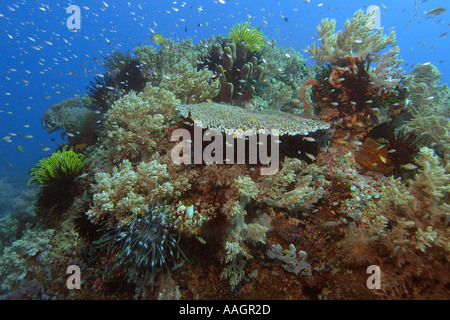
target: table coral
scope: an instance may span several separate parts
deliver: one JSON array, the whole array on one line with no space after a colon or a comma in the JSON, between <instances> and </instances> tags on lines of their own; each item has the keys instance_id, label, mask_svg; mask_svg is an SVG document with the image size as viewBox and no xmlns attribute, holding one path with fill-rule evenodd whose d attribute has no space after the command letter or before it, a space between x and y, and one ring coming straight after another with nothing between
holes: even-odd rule
<instances>
[{"instance_id":1,"label":"table coral","mask_svg":"<svg viewBox=\"0 0 450 320\"><path fill-rule=\"evenodd\" d=\"M279 135L295 135L299 134L303 135L320 130L327 129L331 126L327 123L296 115L284 112L266 110L262 111L244 109L239 107L214 103L203 103L192 105L181 105L177 107L181 114L186 118L190 117L203 128L217 129L222 131L239 135L247 131L251 134L256 134L260 129L262 133L278 132Z\"/></svg>"}]
</instances>

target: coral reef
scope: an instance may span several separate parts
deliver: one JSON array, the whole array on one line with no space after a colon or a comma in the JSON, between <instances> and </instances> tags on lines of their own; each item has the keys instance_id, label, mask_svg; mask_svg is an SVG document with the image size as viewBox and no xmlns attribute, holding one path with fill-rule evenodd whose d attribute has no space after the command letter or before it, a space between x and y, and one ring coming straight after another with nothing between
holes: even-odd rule
<instances>
[{"instance_id":1,"label":"coral reef","mask_svg":"<svg viewBox=\"0 0 450 320\"><path fill-rule=\"evenodd\" d=\"M50 242L55 230L51 229L44 230L46 231L38 230L28 231L23 237L23 238L16 241L9 247L5 248L3 252L0 264L0 274L2 274L2 280L0 288L1 288L3 293L16 288L27 276L31 270L37 267L31 264L26 261L37 257L36 256L41 252L45 251Z\"/></svg>"},{"instance_id":2,"label":"coral reef","mask_svg":"<svg viewBox=\"0 0 450 320\"><path fill-rule=\"evenodd\" d=\"M63 273L60 266L67 266L75 262L73 254L78 244L76 240L77 236L70 228L65 230L65 232L56 232L52 229L43 230L36 228L27 230L21 239L14 241L11 246L5 248L1 256L0 263L0 291L2 294L28 288L30 282L35 281L39 282L41 289L36 292L32 290L33 296L23 297L27 299L55 299L58 295L58 288L66 285L65 271Z\"/></svg>"},{"instance_id":3,"label":"coral reef","mask_svg":"<svg viewBox=\"0 0 450 320\"><path fill-rule=\"evenodd\" d=\"M157 47L141 46L134 49L134 55L114 51L104 57L105 72L92 81L86 97L66 100L51 107L44 116L47 129L79 134L69 140L70 144L32 168L30 181L36 180L43 186L23 194L14 208L3 208L12 213L0 218L0 292L2 298L67 299L418 299L427 298L448 299L449 287L450 166L448 156L448 86L440 83L440 72L429 63L416 65L410 75L403 72L394 32L387 36L366 26L372 16L359 11L336 33L336 20L324 19L318 27L321 44L314 43L307 51L318 64L307 66L300 51L279 46L247 23L236 24L227 37L213 36L194 45L192 38L176 42L168 38ZM67 290L61 266L76 265L82 269L82 287L78 290ZM183 132L183 159L196 159L196 151L209 152L215 161L175 161L178 143L173 133ZM376 265L383 271L381 289L367 289L367 266ZM253 152L266 150L274 158L253 160ZM262 172L269 163L278 165L276 171ZM92 126L81 125L84 112ZM236 153L223 155L231 145ZM266 134L271 135L271 145L265 143Z\"/></svg>"}]
</instances>

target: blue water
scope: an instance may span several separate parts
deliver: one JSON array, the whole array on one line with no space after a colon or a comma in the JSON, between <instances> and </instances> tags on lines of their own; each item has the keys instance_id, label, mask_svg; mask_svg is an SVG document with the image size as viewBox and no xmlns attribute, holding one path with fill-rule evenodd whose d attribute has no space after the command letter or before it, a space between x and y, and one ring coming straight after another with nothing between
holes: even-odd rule
<instances>
[{"instance_id":1,"label":"blue water","mask_svg":"<svg viewBox=\"0 0 450 320\"><path fill-rule=\"evenodd\" d=\"M13 133L12 142L0 141L0 179L4 177L18 189L25 188L29 169L42 158L52 153L63 141L59 133L48 134L39 120L51 105L76 95L84 96L85 86L94 78L94 74L103 72L101 65L102 57L114 50L125 51L144 44L157 45L150 41L150 36L155 32L179 40L191 37L197 42L212 35L226 34L233 23L249 19L253 26L258 25L268 38L275 38L280 45L291 47L299 51L312 44L317 35L316 28L322 18L334 18L338 21L337 30L342 28L346 19L350 18L358 9L373 5L380 6L382 12L381 23L387 34L392 28L396 32L405 70L409 71L414 64L428 62L435 64L442 73L442 82L450 83L449 50L449 37L438 37L449 30L450 15L448 11L436 17L426 19L424 12L435 8L448 6L448 1L440 0L417 1L419 6L415 12L415 0L373 1L339 0L312 0L307 4L305 0L255 1L233 0L209 1L71 1L81 8L81 30L75 33L66 27L68 1L8 1L0 0L0 40L2 44L0 54L0 118L0 138ZM18 146L23 147L23 152L18 151ZM42 151L47 146L50 150Z\"/></svg>"}]
</instances>

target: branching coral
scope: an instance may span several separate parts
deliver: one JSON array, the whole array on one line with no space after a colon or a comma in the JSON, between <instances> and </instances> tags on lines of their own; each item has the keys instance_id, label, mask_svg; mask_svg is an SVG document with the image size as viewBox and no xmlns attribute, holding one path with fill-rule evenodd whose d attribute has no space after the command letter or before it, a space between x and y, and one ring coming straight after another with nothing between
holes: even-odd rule
<instances>
[{"instance_id":1,"label":"branching coral","mask_svg":"<svg viewBox=\"0 0 450 320\"><path fill-rule=\"evenodd\" d=\"M394 44L396 40L395 36L395 32L391 32L388 36L383 35L384 28L382 28L375 32L366 25L372 14L365 14L362 10L358 10L354 15L352 19L346 21L344 30L335 32L336 20L332 19L323 19L317 29L319 35L322 43L319 47L315 43L306 50L320 63L328 62L338 65L342 65L350 57L358 58L363 60L370 56L371 61L378 61L379 57L374 54L390 45Z\"/></svg>"}]
</instances>

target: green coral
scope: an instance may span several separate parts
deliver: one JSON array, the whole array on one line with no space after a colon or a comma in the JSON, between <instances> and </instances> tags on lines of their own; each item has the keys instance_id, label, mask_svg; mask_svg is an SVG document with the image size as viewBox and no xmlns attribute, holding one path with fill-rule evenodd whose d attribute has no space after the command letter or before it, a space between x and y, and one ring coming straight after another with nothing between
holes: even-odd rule
<instances>
[{"instance_id":1,"label":"green coral","mask_svg":"<svg viewBox=\"0 0 450 320\"><path fill-rule=\"evenodd\" d=\"M237 44L242 44L246 46L248 51L252 53L261 50L264 44L265 38L264 34L260 30L258 27L251 27L250 22L241 22L237 24L234 24L229 33L228 36L231 39Z\"/></svg>"}]
</instances>

